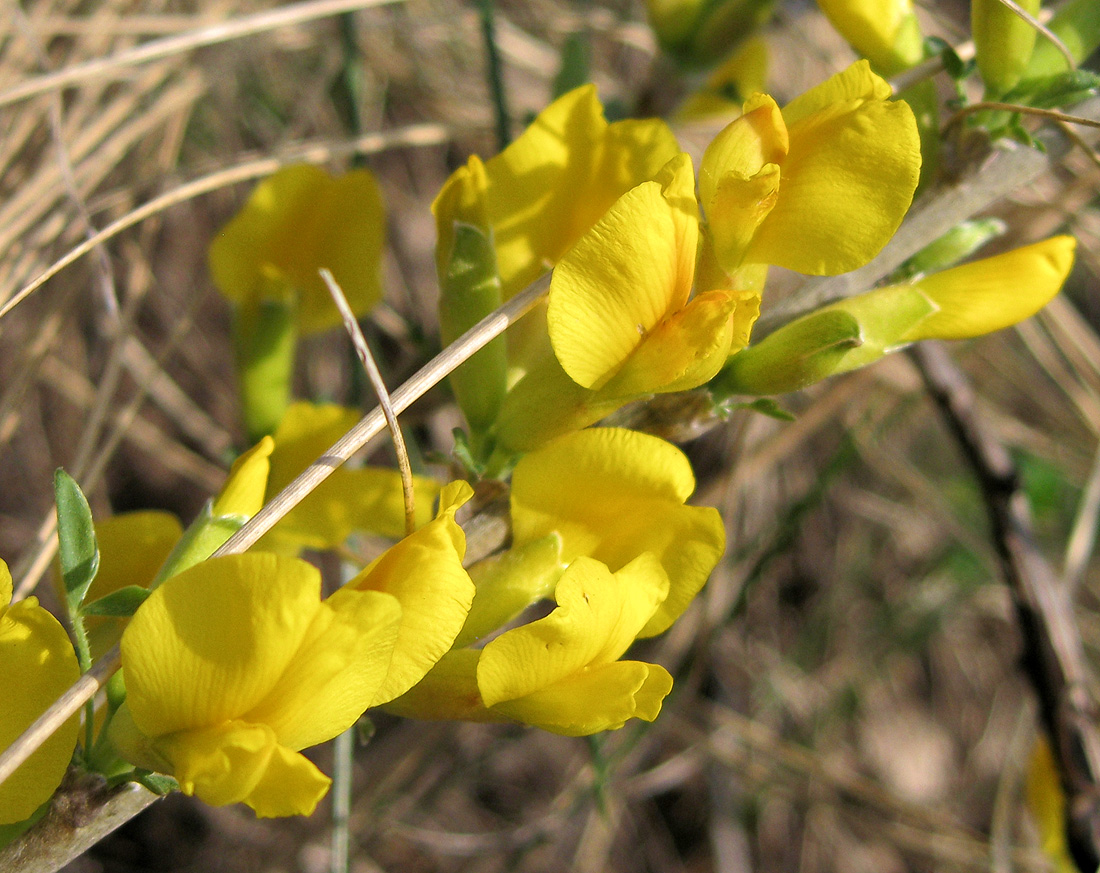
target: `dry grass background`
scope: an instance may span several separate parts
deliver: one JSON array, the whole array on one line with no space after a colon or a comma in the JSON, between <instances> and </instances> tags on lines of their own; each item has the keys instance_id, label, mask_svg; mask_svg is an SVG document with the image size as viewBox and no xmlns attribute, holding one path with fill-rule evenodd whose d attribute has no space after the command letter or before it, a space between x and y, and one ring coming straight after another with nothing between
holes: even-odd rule
<instances>
[{"instance_id":1,"label":"dry grass background","mask_svg":"<svg viewBox=\"0 0 1100 873\"><path fill-rule=\"evenodd\" d=\"M791 424L744 412L687 446L700 477L698 500L720 507L729 525L730 551L695 608L666 636L643 647L678 678L659 721L584 742L508 726L413 723L378 715L374 739L356 753L352 871L846 871L1046 870L1022 804L1022 781L1035 730L1035 706L1018 666L1020 641L989 538L979 491L905 356L897 357L785 401L798 415ZM29 0L6 8L0 45L0 303L15 294L89 236L162 196L170 201L62 270L0 319L0 552L20 578L43 575L55 467L63 465L83 481L97 515L153 506L189 519L221 481L233 450L241 448L226 305L213 291L204 262L207 243L245 197L249 185L215 175L199 194L179 187L238 167L240 180L310 149L331 168L347 167L351 138L330 93L345 64L340 19L330 16L75 79L66 87L7 102L12 90L146 42L270 8L251 2ZM390 214L385 303L370 321L391 387L436 348L430 201L452 168L471 151L492 152L491 117L476 9L453 0L405 0L354 13L364 85L363 133L385 135L366 158L383 185ZM1066 295L1023 329L953 349L979 388L978 410L1021 460L1046 554L1060 567L1075 522L1096 530L1096 509L1083 498L1097 483L1100 396L1098 167L1079 153L998 208L1019 244L1067 227L1081 240L1079 265ZM67 869L91 871L324 871L329 857L326 810L307 820L258 821L244 808L213 809L177 796L163 800ZM543 107L566 34L586 30L602 97L629 100L663 78L639 2L500 2L500 42L514 115ZM773 93L787 98L848 63L847 51L807 5L787 4L771 28ZM356 403L347 340L333 334L308 341L300 357L299 394ZM404 417L422 452L447 452L455 413L440 389ZM1069 559L1080 567L1079 624L1090 656L1100 647L1100 578L1088 547ZM958 8L927 9L941 32L957 35Z\"/></svg>"}]
</instances>

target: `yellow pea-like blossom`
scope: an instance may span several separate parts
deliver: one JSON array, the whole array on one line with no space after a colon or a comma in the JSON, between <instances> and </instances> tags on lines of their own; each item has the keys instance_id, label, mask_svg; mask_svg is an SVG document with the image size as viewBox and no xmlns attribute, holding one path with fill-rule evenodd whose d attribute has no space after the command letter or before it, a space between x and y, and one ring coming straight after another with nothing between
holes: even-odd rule
<instances>
[{"instance_id":1,"label":"yellow pea-like blossom","mask_svg":"<svg viewBox=\"0 0 1100 873\"><path fill-rule=\"evenodd\" d=\"M355 530L364 531L397 540L404 535L404 506L400 475L396 470L373 467L351 468L345 465L337 469L275 525L259 542L258 549L295 554L302 548L325 549L337 547ZM274 446L270 456L270 473L266 480L265 496L269 501L357 423L362 414L358 410L333 404L315 404L297 402L290 405L273 436ZM440 490L439 484L429 478L415 476L414 487L417 526L422 526L432 518L432 505Z\"/></svg>"},{"instance_id":2,"label":"yellow pea-like blossom","mask_svg":"<svg viewBox=\"0 0 1100 873\"><path fill-rule=\"evenodd\" d=\"M477 683L483 703L491 712L562 735L579 736L622 727L629 718L655 719L672 685L672 678L662 666L619 659L653 617L668 592L668 579L653 555L644 554L614 574L596 560L580 557L565 571L555 591L556 609L547 617L504 633L486 645L477 663Z\"/></svg>"},{"instance_id":3,"label":"yellow pea-like blossom","mask_svg":"<svg viewBox=\"0 0 1100 873\"><path fill-rule=\"evenodd\" d=\"M554 533L561 538L560 559L567 565L580 556L593 557L616 572L646 550L656 556L669 579L669 593L640 633L641 637L662 633L679 617L704 584L725 550L724 524L716 508L684 505L696 486L689 460L677 447L657 437L621 428L593 428L565 435L524 456L516 466L512 481L511 508L514 548L521 548Z\"/></svg>"},{"instance_id":4,"label":"yellow pea-like blossom","mask_svg":"<svg viewBox=\"0 0 1100 873\"><path fill-rule=\"evenodd\" d=\"M0 711L0 749L6 748L19 736L64 692L78 679L80 673L75 652L66 632L54 617L32 596L12 605L12 579L6 564L0 560L0 659L6 678ZM63 778L75 748L79 726L79 716L74 716L49 737L19 768L0 785L0 824L10 824L28 819L53 793Z\"/></svg>"},{"instance_id":5,"label":"yellow pea-like blossom","mask_svg":"<svg viewBox=\"0 0 1100 873\"><path fill-rule=\"evenodd\" d=\"M928 339L956 340L977 337L1015 324L1038 312L1059 291L1072 266L1076 241L1070 236L1058 236L1022 248L925 276L909 284L887 286L832 304L796 320L734 356L712 385L728 394L775 394L796 390L830 376L864 366L912 342Z\"/></svg>"},{"instance_id":6,"label":"yellow pea-like blossom","mask_svg":"<svg viewBox=\"0 0 1100 873\"><path fill-rule=\"evenodd\" d=\"M397 714L423 718L483 721L512 720L563 735L577 736L621 728L629 719L655 720L672 685L672 677L659 665L620 659L635 639L651 621L668 593L668 579L655 555L646 552L613 574L600 561L580 556L563 573L554 590L555 609L544 618L504 632L480 649L466 648L449 652L421 683L386 708Z\"/></svg>"},{"instance_id":7,"label":"yellow pea-like blossom","mask_svg":"<svg viewBox=\"0 0 1100 873\"><path fill-rule=\"evenodd\" d=\"M385 211L378 185L367 170L354 170L336 178L314 165L289 165L259 183L239 213L219 232L209 249L210 271L219 290L239 307L266 297L292 303L300 332L313 333L341 325L341 318L317 270L323 267L330 270L357 316L365 314L381 297L380 265L386 225Z\"/></svg>"},{"instance_id":8,"label":"yellow pea-like blossom","mask_svg":"<svg viewBox=\"0 0 1100 873\"><path fill-rule=\"evenodd\" d=\"M111 723L111 736L119 750L137 765L175 776L182 790L216 806L244 801L262 817L311 813L331 781L298 751L331 738L350 727L368 706L387 674L402 612L395 597L376 591L342 591L339 599L320 600L320 572L304 562L270 554L246 554L209 559L167 580L140 606L123 635L120 648L128 698Z\"/></svg>"},{"instance_id":9,"label":"yellow pea-like blossom","mask_svg":"<svg viewBox=\"0 0 1100 873\"><path fill-rule=\"evenodd\" d=\"M402 694L422 679L434 665L452 646L465 621L474 597L474 585L462 564L465 551L465 535L455 519L456 512L474 493L466 482L453 482L441 489L437 517L386 551L332 597L334 602L357 591L379 591L394 596L402 607L400 628L388 674L371 701L372 705L380 705Z\"/></svg>"},{"instance_id":10,"label":"yellow pea-like blossom","mask_svg":"<svg viewBox=\"0 0 1100 873\"><path fill-rule=\"evenodd\" d=\"M486 217L493 234L504 299L508 299L553 265L610 207L620 195L641 182L653 178L663 165L679 151L675 138L666 124L656 119L607 122L593 86L587 85L564 94L540 113L524 133L499 154L484 163ZM439 221L441 207L451 199L446 186L432 207ZM480 176L479 158L470 158Z\"/></svg>"},{"instance_id":11,"label":"yellow pea-like blossom","mask_svg":"<svg viewBox=\"0 0 1100 873\"><path fill-rule=\"evenodd\" d=\"M741 276L741 281L761 285L767 264L815 275L847 272L869 261L893 235L910 204L919 176L921 160L919 135L912 111L903 101L890 101L890 85L871 71L867 61L861 61L804 93L781 110L771 97L759 93L746 102L743 115L726 127L707 148L701 163L699 189L715 260L724 273Z\"/></svg>"},{"instance_id":12,"label":"yellow pea-like blossom","mask_svg":"<svg viewBox=\"0 0 1100 873\"><path fill-rule=\"evenodd\" d=\"M546 317L553 354L545 354L511 390L502 407L495 431L502 445L514 450L529 450L558 435L587 426L635 397L696 387L714 376L733 347L742 348L758 312L756 292L734 292L716 287L700 287L696 279L699 225L690 157L681 153L663 168L655 180L644 182L624 194L560 261L552 277Z\"/></svg>"}]
</instances>

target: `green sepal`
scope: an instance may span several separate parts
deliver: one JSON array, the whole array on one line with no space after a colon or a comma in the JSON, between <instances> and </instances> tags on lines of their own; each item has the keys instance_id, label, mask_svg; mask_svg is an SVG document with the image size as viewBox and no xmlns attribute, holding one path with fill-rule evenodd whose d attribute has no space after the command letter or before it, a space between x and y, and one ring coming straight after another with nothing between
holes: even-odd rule
<instances>
[{"instance_id":1,"label":"green sepal","mask_svg":"<svg viewBox=\"0 0 1100 873\"><path fill-rule=\"evenodd\" d=\"M160 797L179 790L179 783L172 777L137 768L134 772L132 780Z\"/></svg>"},{"instance_id":2,"label":"green sepal","mask_svg":"<svg viewBox=\"0 0 1100 873\"><path fill-rule=\"evenodd\" d=\"M452 452L453 458L459 462L465 473L474 478L481 478L485 471L485 463L476 458L467 435L461 428L456 428L451 431L455 443Z\"/></svg>"},{"instance_id":3,"label":"green sepal","mask_svg":"<svg viewBox=\"0 0 1100 873\"><path fill-rule=\"evenodd\" d=\"M441 277L439 312L442 341L446 346L502 304L502 291L493 244L489 234L483 229L457 220L453 226L453 242L446 269ZM456 369L449 378L457 400L471 428L471 443L478 449L479 435L485 432L495 420L507 389L507 351L504 336L494 339Z\"/></svg>"},{"instance_id":4,"label":"green sepal","mask_svg":"<svg viewBox=\"0 0 1100 873\"><path fill-rule=\"evenodd\" d=\"M58 523L59 558L67 605L70 615L77 613L98 570L100 558L91 511L87 501L77 482L62 469L58 468L55 473L54 486Z\"/></svg>"},{"instance_id":5,"label":"green sepal","mask_svg":"<svg viewBox=\"0 0 1100 873\"><path fill-rule=\"evenodd\" d=\"M295 295L288 287L282 293L260 296L238 308L233 321L234 345L237 358L242 404L242 414L249 442L253 444L276 430L290 402L297 334Z\"/></svg>"},{"instance_id":6,"label":"green sepal","mask_svg":"<svg viewBox=\"0 0 1100 873\"><path fill-rule=\"evenodd\" d=\"M792 322L764 339L733 356L711 384L711 390L721 397L736 395L772 395L797 390L831 376L864 366L905 345L901 339L936 310L936 306L916 287L896 284L837 302Z\"/></svg>"},{"instance_id":7,"label":"green sepal","mask_svg":"<svg viewBox=\"0 0 1100 873\"><path fill-rule=\"evenodd\" d=\"M736 395L777 394L797 390L836 372L845 355L863 344L859 322L846 312L826 310L801 318L732 356L708 387L719 399Z\"/></svg>"},{"instance_id":8,"label":"green sepal","mask_svg":"<svg viewBox=\"0 0 1100 873\"><path fill-rule=\"evenodd\" d=\"M973 60L964 61L947 41L939 37L929 36L924 39L925 54L929 57L939 56L945 71L949 77L958 82L966 78L972 73L976 66Z\"/></svg>"},{"instance_id":9,"label":"green sepal","mask_svg":"<svg viewBox=\"0 0 1100 873\"><path fill-rule=\"evenodd\" d=\"M891 282L939 271L953 266L967 258L990 241L1004 234L1007 228L1006 223L998 218L982 218L965 221L950 230L904 262L891 277Z\"/></svg>"},{"instance_id":10,"label":"green sepal","mask_svg":"<svg viewBox=\"0 0 1100 873\"><path fill-rule=\"evenodd\" d=\"M723 411L727 414L735 410L750 410L767 416L777 420L789 422L796 420L796 416L780 406L774 398L768 397L762 397L749 402L730 403L723 406Z\"/></svg>"},{"instance_id":11,"label":"green sepal","mask_svg":"<svg viewBox=\"0 0 1100 873\"><path fill-rule=\"evenodd\" d=\"M213 500L208 500L196 518L187 529L149 586L150 590L154 589L167 579L208 558L238 530L247 520L246 516L236 515L215 516L212 512Z\"/></svg>"},{"instance_id":12,"label":"green sepal","mask_svg":"<svg viewBox=\"0 0 1100 873\"><path fill-rule=\"evenodd\" d=\"M130 617L152 592L148 589L137 585L130 585L117 590L101 598L83 606L83 615Z\"/></svg>"}]
</instances>

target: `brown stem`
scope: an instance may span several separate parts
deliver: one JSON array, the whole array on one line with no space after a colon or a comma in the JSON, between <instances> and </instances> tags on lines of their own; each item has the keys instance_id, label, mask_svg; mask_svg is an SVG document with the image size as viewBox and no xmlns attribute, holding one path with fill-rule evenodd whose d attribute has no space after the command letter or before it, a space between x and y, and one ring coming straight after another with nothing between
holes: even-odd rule
<instances>
[{"instance_id":1,"label":"brown stem","mask_svg":"<svg viewBox=\"0 0 1100 873\"><path fill-rule=\"evenodd\" d=\"M1087 664L1069 592L1035 543L1029 505L1014 463L1004 446L983 425L974 406L974 392L966 377L939 343L923 343L908 352L919 368L927 388L964 453L979 482L991 524L991 535L1000 560L1002 574L1010 589L1023 641L1022 664L1039 701L1041 719L1051 738L1067 800L1067 839L1075 862L1083 873L1093 873L1100 863L1100 734L1096 729L1098 711L1094 681Z\"/></svg>"}]
</instances>

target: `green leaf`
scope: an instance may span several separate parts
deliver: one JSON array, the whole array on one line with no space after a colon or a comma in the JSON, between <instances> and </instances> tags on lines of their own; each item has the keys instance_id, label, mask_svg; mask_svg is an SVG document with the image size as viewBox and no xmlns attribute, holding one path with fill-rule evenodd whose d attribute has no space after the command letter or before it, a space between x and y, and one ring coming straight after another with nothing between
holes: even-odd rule
<instances>
[{"instance_id":1,"label":"green leaf","mask_svg":"<svg viewBox=\"0 0 1100 873\"><path fill-rule=\"evenodd\" d=\"M70 614L74 614L78 611L97 572L100 558L90 508L77 482L60 467L55 473L54 487L58 521L59 557L67 604Z\"/></svg>"},{"instance_id":2,"label":"green leaf","mask_svg":"<svg viewBox=\"0 0 1100 873\"><path fill-rule=\"evenodd\" d=\"M82 612L86 615L125 617L132 616L140 606L151 593L148 589L137 585L130 585L115 591L103 597L83 606Z\"/></svg>"},{"instance_id":3,"label":"green leaf","mask_svg":"<svg viewBox=\"0 0 1100 873\"><path fill-rule=\"evenodd\" d=\"M1087 70L1079 69L1035 78L1028 79L1020 83L1003 97L1004 102L1019 104L1040 108L1055 108L1074 104L1082 101L1100 92L1100 75Z\"/></svg>"}]
</instances>

